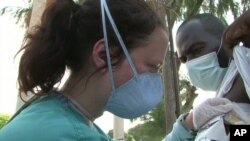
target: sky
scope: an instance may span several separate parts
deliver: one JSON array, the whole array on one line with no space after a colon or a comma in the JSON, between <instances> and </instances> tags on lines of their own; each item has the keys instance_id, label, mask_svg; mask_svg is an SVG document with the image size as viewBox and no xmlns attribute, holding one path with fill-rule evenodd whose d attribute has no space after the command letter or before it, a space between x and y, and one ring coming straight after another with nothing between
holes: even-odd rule
<instances>
[{"instance_id":1,"label":"sky","mask_svg":"<svg viewBox=\"0 0 250 141\"><path fill-rule=\"evenodd\" d=\"M17 82L16 84L17 77L18 65L19 55L16 59L14 57L16 53L20 48L23 38L25 31L20 25L15 24L15 19L11 18L10 14L6 14L0 17L0 113L3 113L12 115L16 111L17 91ZM105 111L103 115L94 122L101 127L106 133L113 128L113 115ZM195 99L194 105L197 105L203 101L207 98L215 96L213 92L205 92L199 89L198 89L197 93L203 93ZM6 5L22 5L22 0L0 0L0 8ZM125 120L125 131L139 123L137 122L132 123L128 120ZM184 65L181 66L182 73L186 73ZM173 29L173 35L175 35L176 30L179 24Z\"/></svg>"},{"instance_id":2,"label":"sky","mask_svg":"<svg viewBox=\"0 0 250 141\"><path fill-rule=\"evenodd\" d=\"M18 64L17 60L14 60L14 57L19 48L22 41L24 30L19 27L16 24L15 26L15 22L12 18L11 20L8 15L4 15L6 16L0 16L0 92L0 112L3 113L13 113L15 110L15 106L16 96L17 92L16 85L17 72Z\"/></svg>"}]
</instances>

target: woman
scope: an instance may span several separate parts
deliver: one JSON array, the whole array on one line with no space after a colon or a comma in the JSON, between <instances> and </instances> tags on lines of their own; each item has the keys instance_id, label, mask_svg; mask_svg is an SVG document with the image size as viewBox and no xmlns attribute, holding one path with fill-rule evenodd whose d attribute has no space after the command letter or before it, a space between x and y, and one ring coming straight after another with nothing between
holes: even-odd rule
<instances>
[{"instance_id":1,"label":"woman","mask_svg":"<svg viewBox=\"0 0 250 141\"><path fill-rule=\"evenodd\" d=\"M125 118L134 118L146 113L157 105L162 97L162 87L160 75L157 70L163 59L165 50L168 42L167 35L164 25L158 17L143 0L110 0L106 2L105 0L87 0L81 5L77 5L71 0L57 0L54 4L47 8L42 18L41 25L37 27L35 31L26 36L22 49L23 53L20 61L18 81L21 93L33 92L37 97L29 106L25 108L12 119L10 123L0 130L0 141L34 141L71 141L75 140L88 141L107 141L111 139L106 135L92 122L97 118L105 111L109 111L118 116ZM56 86L62 78L67 67L71 71L70 75L62 89L58 89Z\"/></svg>"}]
</instances>

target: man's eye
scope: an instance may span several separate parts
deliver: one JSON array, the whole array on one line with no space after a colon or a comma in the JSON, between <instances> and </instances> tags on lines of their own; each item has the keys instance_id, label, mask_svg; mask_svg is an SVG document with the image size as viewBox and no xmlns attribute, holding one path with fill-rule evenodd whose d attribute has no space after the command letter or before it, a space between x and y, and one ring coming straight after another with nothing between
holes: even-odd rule
<instances>
[{"instance_id":1,"label":"man's eye","mask_svg":"<svg viewBox=\"0 0 250 141\"><path fill-rule=\"evenodd\" d=\"M182 63L186 63L187 61L187 57L181 57L179 58L181 62Z\"/></svg>"},{"instance_id":2,"label":"man's eye","mask_svg":"<svg viewBox=\"0 0 250 141\"><path fill-rule=\"evenodd\" d=\"M201 53L202 49L202 47L201 47L194 49L192 53L194 55L199 55Z\"/></svg>"}]
</instances>

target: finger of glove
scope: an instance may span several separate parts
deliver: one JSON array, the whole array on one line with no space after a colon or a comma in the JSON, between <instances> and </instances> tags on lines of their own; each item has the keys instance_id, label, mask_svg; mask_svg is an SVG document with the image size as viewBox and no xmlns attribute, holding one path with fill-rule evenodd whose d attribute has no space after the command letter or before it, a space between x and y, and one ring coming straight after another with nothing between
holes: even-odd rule
<instances>
[{"instance_id":1,"label":"finger of glove","mask_svg":"<svg viewBox=\"0 0 250 141\"><path fill-rule=\"evenodd\" d=\"M207 105L215 106L220 105L225 105L231 103L231 101L225 98L211 98L213 99L208 99L207 101Z\"/></svg>"},{"instance_id":2,"label":"finger of glove","mask_svg":"<svg viewBox=\"0 0 250 141\"><path fill-rule=\"evenodd\" d=\"M233 106L234 107L232 103L227 103L229 104L222 105L218 105L214 106L208 105L207 106L203 105L200 106L195 108L193 111L194 117L198 115L198 116L202 116L204 114L210 116L215 116L227 113L232 110L233 110Z\"/></svg>"},{"instance_id":3,"label":"finger of glove","mask_svg":"<svg viewBox=\"0 0 250 141\"><path fill-rule=\"evenodd\" d=\"M216 106L200 107L196 107L198 108L194 109L193 114L193 121L195 129L198 129L210 120L217 116L220 116L231 111L233 108L233 104L229 103L230 104Z\"/></svg>"},{"instance_id":4,"label":"finger of glove","mask_svg":"<svg viewBox=\"0 0 250 141\"><path fill-rule=\"evenodd\" d=\"M227 113L233 110L233 104L231 103L229 103L224 105L210 106L206 108L210 110L208 111L213 111L214 115L219 115Z\"/></svg>"}]
</instances>

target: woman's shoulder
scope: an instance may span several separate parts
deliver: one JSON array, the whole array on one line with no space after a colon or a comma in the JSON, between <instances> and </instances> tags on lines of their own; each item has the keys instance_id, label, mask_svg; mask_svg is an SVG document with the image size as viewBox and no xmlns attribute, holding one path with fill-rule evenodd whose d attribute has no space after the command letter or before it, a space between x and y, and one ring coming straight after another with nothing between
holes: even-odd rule
<instances>
[{"instance_id":1,"label":"woman's shoulder","mask_svg":"<svg viewBox=\"0 0 250 141\"><path fill-rule=\"evenodd\" d=\"M108 137L98 128L95 125L91 128L83 118L67 104L68 100L62 97L48 96L45 97L41 98L33 103L33 104L26 108L19 114L8 124L4 128L0 130L0 140L17 141L21 139L27 141L34 141L32 140L41 141L45 141L43 140L50 141L76 141L81 140L96 141L100 140L101 141L105 141Z\"/></svg>"},{"instance_id":2,"label":"woman's shoulder","mask_svg":"<svg viewBox=\"0 0 250 141\"><path fill-rule=\"evenodd\" d=\"M0 131L0 140L5 139L11 141L18 141L21 139L27 141L35 140L39 141L46 140L51 141L54 139L59 140L60 136L62 139L60 140L66 141L74 139L77 136L75 132L74 122L77 122L70 114L67 110L66 104L61 102L56 98L52 96L46 96L41 98L26 108L21 111L15 118ZM84 125L81 126L84 128Z\"/></svg>"}]
</instances>

